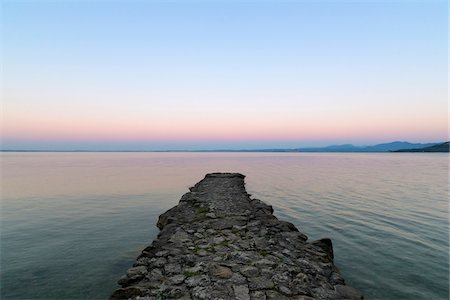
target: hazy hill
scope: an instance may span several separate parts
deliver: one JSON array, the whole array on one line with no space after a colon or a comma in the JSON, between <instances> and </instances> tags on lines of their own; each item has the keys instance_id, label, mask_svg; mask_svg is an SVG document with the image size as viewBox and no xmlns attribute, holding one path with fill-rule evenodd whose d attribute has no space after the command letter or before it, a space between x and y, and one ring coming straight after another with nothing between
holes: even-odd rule
<instances>
[{"instance_id":1,"label":"hazy hill","mask_svg":"<svg viewBox=\"0 0 450 300\"><path fill-rule=\"evenodd\" d=\"M412 148L406 149L402 149L394 151L395 152L450 152L450 142L446 142L438 144L437 144L430 146L421 148L411 149Z\"/></svg>"},{"instance_id":2,"label":"hazy hill","mask_svg":"<svg viewBox=\"0 0 450 300\"><path fill-rule=\"evenodd\" d=\"M437 144L435 143L425 143L427 144L419 143L413 143L398 141L393 142L367 146L355 146L351 144L335 145L319 148L301 148L295 149L295 151L304 152L384 152L395 151L403 149L416 149L429 147Z\"/></svg>"}]
</instances>

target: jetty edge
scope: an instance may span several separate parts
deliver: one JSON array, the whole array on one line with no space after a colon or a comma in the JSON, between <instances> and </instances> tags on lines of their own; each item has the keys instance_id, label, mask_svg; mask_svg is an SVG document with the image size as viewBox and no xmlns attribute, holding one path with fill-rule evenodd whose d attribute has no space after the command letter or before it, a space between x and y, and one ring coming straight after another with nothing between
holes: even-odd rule
<instances>
[{"instance_id":1,"label":"jetty edge","mask_svg":"<svg viewBox=\"0 0 450 300\"><path fill-rule=\"evenodd\" d=\"M236 299L240 300L261 299L294 299L301 300L324 299L364 299L363 295L355 289L347 286L337 267L333 263L333 249L331 240L326 238L308 243L306 234L302 233L291 223L279 220L274 216L272 207L257 199L251 199L245 188L244 175L237 173L210 173L182 196L179 204L160 215L157 224L160 232L152 244L144 249L134 264L118 282L122 286L111 294L110 299L143 299L147 300L168 299Z\"/></svg>"}]
</instances>

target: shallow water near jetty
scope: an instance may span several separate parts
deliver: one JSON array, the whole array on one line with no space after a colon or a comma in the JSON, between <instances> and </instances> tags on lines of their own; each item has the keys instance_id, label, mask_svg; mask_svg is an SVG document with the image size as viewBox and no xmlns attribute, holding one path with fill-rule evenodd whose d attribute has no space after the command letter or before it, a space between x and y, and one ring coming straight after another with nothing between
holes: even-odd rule
<instances>
[{"instance_id":1,"label":"shallow water near jetty","mask_svg":"<svg viewBox=\"0 0 450 300\"><path fill-rule=\"evenodd\" d=\"M368 299L449 299L448 174L448 155L417 153L124 153L2 153L1 254L1 299L105 299L117 287L116 282L132 263L141 250L151 242L158 232L155 225L160 214L177 204L182 194L209 172L239 172L245 174L247 191L255 197L274 206L276 216L293 223L312 240L328 236L333 240L335 260L348 284L362 291Z\"/></svg>"}]
</instances>

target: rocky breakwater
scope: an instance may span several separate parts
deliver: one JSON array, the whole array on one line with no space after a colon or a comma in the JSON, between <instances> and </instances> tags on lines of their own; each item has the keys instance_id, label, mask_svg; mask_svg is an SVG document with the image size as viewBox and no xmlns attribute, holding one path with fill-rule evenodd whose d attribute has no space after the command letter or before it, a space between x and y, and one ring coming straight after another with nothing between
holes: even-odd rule
<instances>
[{"instance_id":1,"label":"rocky breakwater","mask_svg":"<svg viewBox=\"0 0 450 300\"><path fill-rule=\"evenodd\" d=\"M144 249L134 264L118 282L122 287L113 292L109 299L248 299L363 299L362 295L354 289L345 285L344 280L333 262L333 252L331 240L324 239L307 243L307 236L299 231L292 223L278 220L274 215L272 207L257 199L251 199L244 186L244 175L233 173L209 173L187 193L183 195L178 205L161 215L157 224L161 231L151 245Z\"/></svg>"}]
</instances>

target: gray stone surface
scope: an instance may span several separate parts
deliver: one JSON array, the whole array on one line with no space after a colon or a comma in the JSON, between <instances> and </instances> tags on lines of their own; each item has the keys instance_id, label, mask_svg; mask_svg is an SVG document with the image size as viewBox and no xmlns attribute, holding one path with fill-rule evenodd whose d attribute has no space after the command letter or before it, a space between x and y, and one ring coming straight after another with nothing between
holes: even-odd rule
<instances>
[{"instance_id":1,"label":"gray stone surface","mask_svg":"<svg viewBox=\"0 0 450 300\"><path fill-rule=\"evenodd\" d=\"M183 195L178 205L172 208L160 216L157 225L161 231L151 245L144 249L134 265L118 281L122 287L113 292L109 299L145 299L149 300L168 299L344 299L362 299L363 295L355 289L348 287L333 262L333 251L331 239L323 239L308 243L306 234L302 233L291 223L279 220L274 216L272 207L257 199L251 199L245 188L243 175L235 173L209 173L187 193Z\"/></svg>"}]
</instances>

